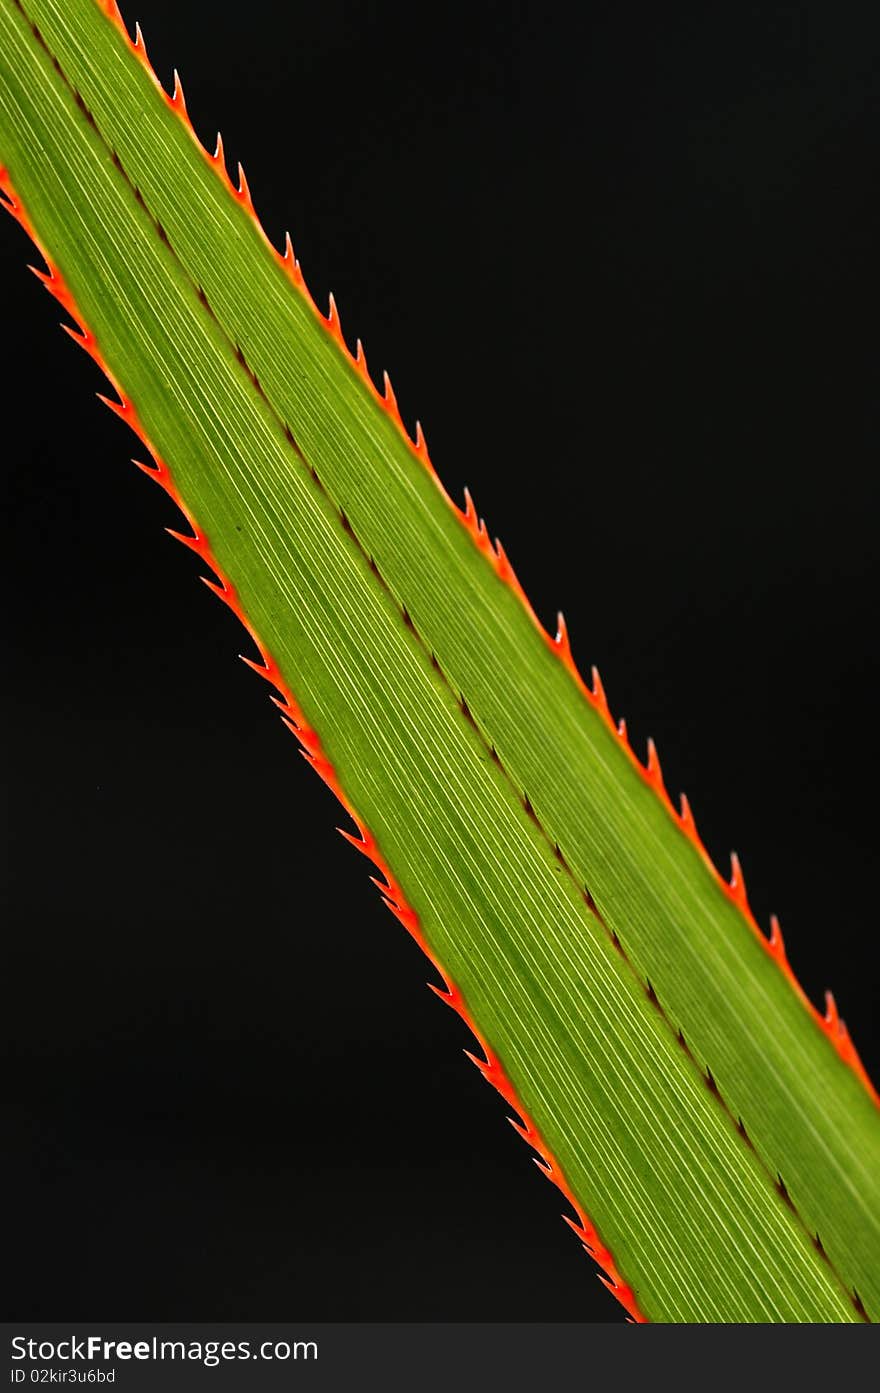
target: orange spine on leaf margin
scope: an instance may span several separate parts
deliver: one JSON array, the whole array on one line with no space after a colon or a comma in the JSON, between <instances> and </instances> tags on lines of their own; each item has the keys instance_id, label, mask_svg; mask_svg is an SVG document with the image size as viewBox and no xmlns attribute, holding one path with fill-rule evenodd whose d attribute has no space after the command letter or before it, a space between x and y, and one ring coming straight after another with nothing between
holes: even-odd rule
<instances>
[{"instance_id":1,"label":"orange spine on leaf margin","mask_svg":"<svg viewBox=\"0 0 880 1393\"><path fill-rule=\"evenodd\" d=\"M617 1270L614 1260L568 1185L561 1168L523 1106L499 1062L468 1011L465 1001L428 944L415 911L411 908L375 840L349 802L316 733L308 723L277 664L256 633L232 585L214 557L209 544L181 498L167 465L154 449L139 420L134 404L127 398L104 361L96 343L60 273L42 245L10 181L7 171L0 165L0 202L28 234L47 265L47 273L30 268L79 327L61 326L87 352L107 378L119 398L116 402L99 393L99 398L136 433L155 463L133 462L164 489L186 519L193 535L165 529L204 560L218 579L201 579L234 613L252 639L260 659L259 663L242 655L244 662L275 688L274 700L286 725L299 741L300 751L338 799L357 828L357 837L339 827L339 832L374 864L383 879L371 877L389 909L415 940L445 983L442 989L429 982L431 989L458 1013L478 1042L485 1059L464 1051L523 1121L508 1120L536 1153L536 1164L564 1195L578 1219L563 1215L588 1253L604 1272L599 1279L625 1308L632 1321L646 1323L634 1293Z\"/></svg>"},{"instance_id":2,"label":"orange spine on leaf margin","mask_svg":"<svg viewBox=\"0 0 880 1393\"><path fill-rule=\"evenodd\" d=\"M878 1106L880 1099L828 992L824 1016L810 1001L789 965L776 918L772 918L770 939L762 932L749 908L738 860L733 854L731 881L727 881L712 861L698 833L686 796L681 794L681 812L676 810L665 789L655 745L649 740L647 766L643 765L629 743L624 722L614 723L596 667L592 668L592 688L585 682L574 660L563 616L559 614L557 635L551 636L539 620L498 538L491 540L484 521L478 515L469 491L465 489L463 510L450 498L431 461L421 425L417 420L413 441L402 420L387 371L383 376L384 392L379 392L369 372L360 339L353 355L344 337L334 297L330 294L328 315L323 315L313 300L287 232L283 254L270 242L255 210L243 169L239 162L237 188L228 175L220 133L213 156L204 148L189 119L179 75L174 71L174 91L169 97L151 66L139 24L132 41L115 0L96 0L157 86L166 102L175 112L232 197L246 211L270 251L379 404L393 422L409 448L431 476L445 500L500 579L514 592L552 651L558 656L591 707L599 712L641 776L653 788L682 833L692 843L727 898L740 909L747 924L770 957L776 962L789 984L845 1064L854 1071Z\"/></svg>"}]
</instances>

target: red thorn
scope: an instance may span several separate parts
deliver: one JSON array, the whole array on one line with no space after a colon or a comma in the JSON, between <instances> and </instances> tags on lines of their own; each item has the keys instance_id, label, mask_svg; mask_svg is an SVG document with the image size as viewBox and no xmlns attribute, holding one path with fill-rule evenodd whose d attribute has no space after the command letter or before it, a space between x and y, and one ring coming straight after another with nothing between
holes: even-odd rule
<instances>
[{"instance_id":1,"label":"red thorn","mask_svg":"<svg viewBox=\"0 0 880 1393\"><path fill-rule=\"evenodd\" d=\"M201 576L200 579L211 591L227 604L232 604L231 591L225 580L215 581L205 576Z\"/></svg>"},{"instance_id":2,"label":"red thorn","mask_svg":"<svg viewBox=\"0 0 880 1393\"><path fill-rule=\"evenodd\" d=\"M205 553L206 549L206 545L204 541L198 534L191 536L181 533L167 526L165 530L170 536L188 548L201 555Z\"/></svg>"},{"instance_id":3,"label":"red thorn","mask_svg":"<svg viewBox=\"0 0 880 1393\"><path fill-rule=\"evenodd\" d=\"M72 296L58 270L48 258L44 258L48 269L44 271L30 264L27 267L43 286L72 318L79 323L75 304ZM18 218L25 230L30 231L28 226Z\"/></svg>"},{"instance_id":4,"label":"red thorn","mask_svg":"<svg viewBox=\"0 0 880 1393\"><path fill-rule=\"evenodd\" d=\"M774 957L778 959L782 962L786 962L786 952L781 928L777 916L774 914L770 916L771 934L768 944L768 949Z\"/></svg>"},{"instance_id":5,"label":"red thorn","mask_svg":"<svg viewBox=\"0 0 880 1393\"><path fill-rule=\"evenodd\" d=\"M649 737L647 743L647 761L646 770L649 780L658 791L662 790L665 797L665 790L659 756L653 738Z\"/></svg>"},{"instance_id":6,"label":"red thorn","mask_svg":"<svg viewBox=\"0 0 880 1393\"><path fill-rule=\"evenodd\" d=\"M78 346L85 350L100 366L100 358L94 338L89 332L79 327L74 327L66 323L62 322L60 326Z\"/></svg>"},{"instance_id":7,"label":"red thorn","mask_svg":"<svg viewBox=\"0 0 880 1393\"><path fill-rule=\"evenodd\" d=\"M459 1014L462 1014L463 1008L462 1000L459 992L454 986L447 983L443 988L439 987L434 983L428 982L427 985L438 998L453 1009Z\"/></svg>"},{"instance_id":8,"label":"red thorn","mask_svg":"<svg viewBox=\"0 0 880 1393\"><path fill-rule=\"evenodd\" d=\"M609 1292L621 1303L631 1316L634 1323L643 1323L645 1318L639 1314L633 1289L625 1283L607 1278L601 1272L597 1274L599 1279Z\"/></svg>"},{"instance_id":9,"label":"red thorn","mask_svg":"<svg viewBox=\"0 0 880 1393\"><path fill-rule=\"evenodd\" d=\"M583 1228L578 1222L567 1215L562 1215L563 1220L567 1223L573 1232L588 1249L592 1249L593 1244L596 1240L596 1236L595 1231L591 1228Z\"/></svg>"},{"instance_id":10,"label":"red thorn","mask_svg":"<svg viewBox=\"0 0 880 1393\"><path fill-rule=\"evenodd\" d=\"M343 828L337 827L339 834L351 845L375 864L375 854L377 849L374 841L370 835L362 833L358 827L358 832L354 834Z\"/></svg>"},{"instance_id":11,"label":"red thorn","mask_svg":"<svg viewBox=\"0 0 880 1393\"><path fill-rule=\"evenodd\" d=\"M383 374L384 392L384 403L389 413L399 416L398 404L392 386L388 372L384 370Z\"/></svg>"},{"instance_id":12,"label":"red thorn","mask_svg":"<svg viewBox=\"0 0 880 1393\"><path fill-rule=\"evenodd\" d=\"M566 666L572 662L570 640L563 611L559 610L557 614L557 630L554 641L555 647Z\"/></svg>"},{"instance_id":13,"label":"red thorn","mask_svg":"<svg viewBox=\"0 0 880 1393\"><path fill-rule=\"evenodd\" d=\"M285 235L285 247L283 262L289 278L299 293L304 293L311 304L311 297L307 295L300 264L295 255L289 231Z\"/></svg>"},{"instance_id":14,"label":"red thorn","mask_svg":"<svg viewBox=\"0 0 880 1393\"><path fill-rule=\"evenodd\" d=\"M613 731L615 727L608 703L606 694L597 668L594 664L591 669L592 685L594 704L610 725Z\"/></svg>"},{"instance_id":15,"label":"red thorn","mask_svg":"<svg viewBox=\"0 0 880 1393\"><path fill-rule=\"evenodd\" d=\"M329 310L325 320L328 328L333 338L345 352L346 356L350 356L343 334L338 309L332 291L328 298Z\"/></svg>"},{"instance_id":16,"label":"red thorn","mask_svg":"<svg viewBox=\"0 0 880 1393\"><path fill-rule=\"evenodd\" d=\"M508 584L515 589L530 616L540 630L547 643L560 660L575 682L578 689L591 706L595 708L597 704L595 692L586 685L575 662L571 648L567 625L562 610L558 611L557 620L557 633L553 638L541 626L526 596L518 582L508 579ZM598 680L598 675L593 668L594 678ZM503 552L498 543L499 553L503 557ZM606 703L605 713L610 721ZM505 556L504 563L509 566Z\"/></svg>"},{"instance_id":17,"label":"red thorn","mask_svg":"<svg viewBox=\"0 0 880 1393\"><path fill-rule=\"evenodd\" d=\"M238 188L235 192L238 199L249 211L253 213L253 204L248 184L242 164L239 162L237 167L238 169Z\"/></svg>"},{"instance_id":18,"label":"red thorn","mask_svg":"<svg viewBox=\"0 0 880 1393\"><path fill-rule=\"evenodd\" d=\"M825 997L826 1009L824 1019L829 1034L837 1034L841 1025L839 1014L834 997L831 991L825 991Z\"/></svg>"},{"instance_id":19,"label":"red thorn","mask_svg":"<svg viewBox=\"0 0 880 1393\"><path fill-rule=\"evenodd\" d=\"M528 1144L532 1143L533 1134L530 1128L526 1125L521 1124L512 1117L508 1117L507 1120L520 1137ZM564 1214L562 1217L565 1218Z\"/></svg>"},{"instance_id":20,"label":"red thorn","mask_svg":"<svg viewBox=\"0 0 880 1393\"><path fill-rule=\"evenodd\" d=\"M729 897L733 900L748 918L751 919L751 913L749 908L746 887L740 862L737 854L734 850L730 855L731 867L731 877L726 886Z\"/></svg>"},{"instance_id":21,"label":"red thorn","mask_svg":"<svg viewBox=\"0 0 880 1393\"><path fill-rule=\"evenodd\" d=\"M129 424L133 413L131 405L124 398L121 402L116 402L101 393L97 393L98 400L100 401L114 413Z\"/></svg>"},{"instance_id":22,"label":"red thorn","mask_svg":"<svg viewBox=\"0 0 880 1393\"><path fill-rule=\"evenodd\" d=\"M435 479L437 478L435 470L430 458L427 444L420 421L417 419L415 423L415 431L414 450L424 465Z\"/></svg>"},{"instance_id":23,"label":"red thorn","mask_svg":"<svg viewBox=\"0 0 880 1393\"><path fill-rule=\"evenodd\" d=\"M180 114L188 119L184 94L180 77L176 67L173 72L174 82L173 92L169 100L171 106L178 110Z\"/></svg>"},{"instance_id":24,"label":"red thorn","mask_svg":"<svg viewBox=\"0 0 880 1393\"><path fill-rule=\"evenodd\" d=\"M62 322L60 326L64 332L68 334L78 345L87 349L91 342L91 338L86 332L81 329Z\"/></svg>"},{"instance_id":25,"label":"red thorn","mask_svg":"<svg viewBox=\"0 0 880 1393\"><path fill-rule=\"evenodd\" d=\"M280 679L280 673L272 662L257 661L243 654L238 654L240 660L254 672L272 685L277 686ZM286 703L281 702L282 708Z\"/></svg>"},{"instance_id":26,"label":"red thorn","mask_svg":"<svg viewBox=\"0 0 880 1393\"><path fill-rule=\"evenodd\" d=\"M486 528L484 520L478 516L470 491L466 486L463 492L465 504L465 511L457 510L458 516L464 524L480 550L488 557L497 573L499 572L499 564L509 565L499 542L497 552L493 547Z\"/></svg>"},{"instance_id":27,"label":"red thorn","mask_svg":"<svg viewBox=\"0 0 880 1393\"><path fill-rule=\"evenodd\" d=\"M218 130L214 154L210 157L224 177L224 181L228 181L225 159L225 153L222 135Z\"/></svg>"},{"instance_id":28,"label":"red thorn","mask_svg":"<svg viewBox=\"0 0 880 1393\"><path fill-rule=\"evenodd\" d=\"M135 22L135 38L132 47L143 64L152 75L153 69L147 54L146 47L142 32L139 23Z\"/></svg>"},{"instance_id":29,"label":"red thorn","mask_svg":"<svg viewBox=\"0 0 880 1393\"><path fill-rule=\"evenodd\" d=\"M491 1071L491 1064L486 1060L481 1059L469 1050L465 1049L462 1051L468 1059L473 1063L484 1076Z\"/></svg>"},{"instance_id":30,"label":"red thorn","mask_svg":"<svg viewBox=\"0 0 880 1393\"><path fill-rule=\"evenodd\" d=\"M27 268L40 282L50 293L54 293L54 288L52 284L54 277L52 271L44 271L28 262Z\"/></svg>"}]
</instances>

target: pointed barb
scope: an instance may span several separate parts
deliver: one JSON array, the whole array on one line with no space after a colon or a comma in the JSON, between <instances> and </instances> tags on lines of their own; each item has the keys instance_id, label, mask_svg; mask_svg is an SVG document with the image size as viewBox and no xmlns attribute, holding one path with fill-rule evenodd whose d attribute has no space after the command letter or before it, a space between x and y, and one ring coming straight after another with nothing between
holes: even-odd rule
<instances>
[{"instance_id":1,"label":"pointed barb","mask_svg":"<svg viewBox=\"0 0 880 1393\"><path fill-rule=\"evenodd\" d=\"M50 268L47 272L29 263L27 263L27 268L52 295L56 293L54 282L56 281L55 272Z\"/></svg>"},{"instance_id":2,"label":"pointed barb","mask_svg":"<svg viewBox=\"0 0 880 1393\"><path fill-rule=\"evenodd\" d=\"M397 401L392 386L388 372L384 370L383 375L384 392L383 397L383 402L388 412L399 418L399 413Z\"/></svg>"},{"instance_id":3,"label":"pointed barb","mask_svg":"<svg viewBox=\"0 0 880 1393\"><path fill-rule=\"evenodd\" d=\"M431 982L425 983L431 991L442 1001L447 1004L452 1005L453 999L453 995L448 988L442 988Z\"/></svg>"},{"instance_id":4,"label":"pointed barb","mask_svg":"<svg viewBox=\"0 0 880 1393\"><path fill-rule=\"evenodd\" d=\"M496 537L494 546L495 552L495 569L499 579L521 597L525 607L533 622L537 622L530 605L525 598L501 540Z\"/></svg>"},{"instance_id":5,"label":"pointed barb","mask_svg":"<svg viewBox=\"0 0 880 1393\"><path fill-rule=\"evenodd\" d=\"M778 918L774 913L770 918L771 935L768 944L768 949L774 957L784 963L786 959L786 953L783 936Z\"/></svg>"},{"instance_id":6,"label":"pointed barb","mask_svg":"<svg viewBox=\"0 0 880 1393\"><path fill-rule=\"evenodd\" d=\"M239 162L237 167L238 171L238 187L235 191L239 201L247 207L247 209L253 212L253 204L246 176L241 162Z\"/></svg>"},{"instance_id":7,"label":"pointed barb","mask_svg":"<svg viewBox=\"0 0 880 1393\"><path fill-rule=\"evenodd\" d=\"M181 80L177 68L173 70L174 85L172 94L169 100L171 104L182 116L187 117L187 112L185 98Z\"/></svg>"},{"instance_id":8,"label":"pointed barb","mask_svg":"<svg viewBox=\"0 0 880 1393\"><path fill-rule=\"evenodd\" d=\"M341 827L337 827L336 830L348 843L363 853L366 849L366 843L361 837Z\"/></svg>"},{"instance_id":9,"label":"pointed barb","mask_svg":"<svg viewBox=\"0 0 880 1393\"><path fill-rule=\"evenodd\" d=\"M285 245L283 254L280 258L288 275L292 282L298 289L302 289L304 284L300 264L295 255L294 249L289 231L285 235Z\"/></svg>"},{"instance_id":10,"label":"pointed barb","mask_svg":"<svg viewBox=\"0 0 880 1393\"><path fill-rule=\"evenodd\" d=\"M62 322L60 326L65 333L67 333L76 344L84 349L94 358L96 354L92 337L86 330Z\"/></svg>"},{"instance_id":11,"label":"pointed barb","mask_svg":"<svg viewBox=\"0 0 880 1393\"><path fill-rule=\"evenodd\" d=\"M744 912L749 913L748 900L744 877L740 861L736 852L732 850L730 858L731 873L727 888L731 898Z\"/></svg>"},{"instance_id":12,"label":"pointed barb","mask_svg":"<svg viewBox=\"0 0 880 1393\"><path fill-rule=\"evenodd\" d=\"M151 464L132 458L131 462L140 470L154 480L159 481L163 473L163 467L156 463Z\"/></svg>"},{"instance_id":13,"label":"pointed barb","mask_svg":"<svg viewBox=\"0 0 880 1393\"><path fill-rule=\"evenodd\" d=\"M580 1240L583 1243L587 1246L591 1246L590 1240L595 1237L593 1229L587 1229L581 1225L580 1221L572 1218L568 1215L564 1214L561 1216L563 1220Z\"/></svg>"},{"instance_id":14,"label":"pointed barb","mask_svg":"<svg viewBox=\"0 0 880 1393\"><path fill-rule=\"evenodd\" d=\"M425 983L437 997L467 1020L461 996L455 985L448 982L441 970L443 978L443 987L431 982Z\"/></svg>"},{"instance_id":15,"label":"pointed barb","mask_svg":"<svg viewBox=\"0 0 880 1393\"><path fill-rule=\"evenodd\" d=\"M491 1074L493 1070L492 1062L489 1060L483 1060L466 1048L463 1052L468 1059L475 1065L484 1077L488 1078Z\"/></svg>"},{"instance_id":16,"label":"pointed barb","mask_svg":"<svg viewBox=\"0 0 880 1393\"><path fill-rule=\"evenodd\" d=\"M520 1137L529 1145L534 1145L535 1134L532 1129L509 1116L507 1120Z\"/></svg>"},{"instance_id":17,"label":"pointed barb","mask_svg":"<svg viewBox=\"0 0 880 1393\"><path fill-rule=\"evenodd\" d=\"M337 305L332 291L328 298L328 314L325 319L325 323L331 335L346 355L350 357L344 337Z\"/></svg>"},{"instance_id":18,"label":"pointed barb","mask_svg":"<svg viewBox=\"0 0 880 1393\"><path fill-rule=\"evenodd\" d=\"M571 653L570 640L566 622L563 611L560 609L557 614L557 629L554 641L555 645L561 656L564 660L571 661Z\"/></svg>"},{"instance_id":19,"label":"pointed barb","mask_svg":"<svg viewBox=\"0 0 880 1393\"><path fill-rule=\"evenodd\" d=\"M597 667L594 664L591 669L592 685L592 694L596 705L600 711L611 724L613 729L613 722L603 684Z\"/></svg>"},{"instance_id":20,"label":"pointed barb","mask_svg":"<svg viewBox=\"0 0 880 1393\"><path fill-rule=\"evenodd\" d=\"M240 660L254 672L272 685L277 686L280 680L280 675L273 661L256 660L239 653Z\"/></svg>"},{"instance_id":21,"label":"pointed barb","mask_svg":"<svg viewBox=\"0 0 880 1393\"><path fill-rule=\"evenodd\" d=\"M205 549L204 542L202 538L197 534L189 536L167 526L165 530L167 534L188 548L199 554L203 554ZM242 659L246 662L250 660Z\"/></svg>"},{"instance_id":22,"label":"pointed barb","mask_svg":"<svg viewBox=\"0 0 880 1393\"><path fill-rule=\"evenodd\" d=\"M663 777L658 753L653 738L649 737L647 741L647 761L646 770L650 780L659 789L663 789Z\"/></svg>"},{"instance_id":23,"label":"pointed barb","mask_svg":"<svg viewBox=\"0 0 880 1393\"><path fill-rule=\"evenodd\" d=\"M128 423L130 421L132 410L130 403L124 398L118 402L114 401L101 393L96 393L98 399L116 415Z\"/></svg>"},{"instance_id":24,"label":"pointed barb","mask_svg":"<svg viewBox=\"0 0 880 1393\"><path fill-rule=\"evenodd\" d=\"M359 337L356 342L355 365L359 370L365 381L372 387L373 385L369 373L365 351L362 342Z\"/></svg>"},{"instance_id":25,"label":"pointed barb","mask_svg":"<svg viewBox=\"0 0 880 1393\"><path fill-rule=\"evenodd\" d=\"M840 1019L838 1009L832 992L830 990L825 992L825 1010L824 1021L827 1031L831 1035L838 1035L841 1031L842 1023Z\"/></svg>"},{"instance_id":26,"label":"pointed barb","mask_svg":"<svg viewBox=\"0 0 880 1393\"><path fill-rule=\"evenodd\" d=\"M225 603L230 604L232 597L229 588L224 581L216 581L208 577L202 576L199 578L207 587Z\"/></svg>"},{"instance_id":27,"label":"pointed barb","mask_svg":"<svg viewBox=\"0 0 880 1393\"><path fill-rule=\"evenodd\" d=\"M135 24L135 37L133 45L133 49L143 64L152 75L154 75L152 66L148 56L144 39L140 25L137 21Z\"/></svg>"}]
</instances>

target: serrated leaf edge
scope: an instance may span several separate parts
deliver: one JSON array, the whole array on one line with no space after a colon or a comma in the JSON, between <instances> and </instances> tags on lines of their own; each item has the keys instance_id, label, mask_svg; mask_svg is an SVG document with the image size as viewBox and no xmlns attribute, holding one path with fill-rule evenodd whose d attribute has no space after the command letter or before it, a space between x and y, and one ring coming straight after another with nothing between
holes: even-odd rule
<instances>
[{"instance_id":1,"label":"serrated leaf edge","mask_svg":"<svg viewBox=\"0 0 880 1393\"><path fill-rule=\"evenodd\" d=\"M769 938L751 912L739 857L732 851L729 880L715 865L699 834L687 795L680 794L680 811L676 809L666 789L654 740L647 740L647 761L643 765L629 742L625 721L613 719L597 667L591 669L592 686L585 681L575 661L563 612L559 611L555 636L540 621L499 539L492 539L468 489L464 489L464 508L460 508L448 493L431 460L421 423L416 420L413 440L402 419L388 373L383 372L383 391L378 389L368 369L365 352L359 338L353 354L345 338L334 296L330 294L328 314L323 314L312 297L287 232L283 252L279 252L266 234L255 208L242 164L238 163L238 185L229 176L220 132L212 154L201 142L189 118L179 72L174 68L174 87L170 96L152 67L139 23L132 39L116 0L94 0L155 84L168 106L173 110L234 201L244 210L275 260L282 266L290 281L399 432L411 452L430 475L444 499L502 583L516 595L547 645L562 663L591 709L598 713L643 780L653 790L682 834L694 846L707 870L729 901L738 909L747 926L780 971L805 1009L847 1067L853 1071L879 1108L880 1096L860 1057L830 991L826 992L824 1013L813 1004L790 966L777 916L771 916Z\"/></svg>"}]
</instances>

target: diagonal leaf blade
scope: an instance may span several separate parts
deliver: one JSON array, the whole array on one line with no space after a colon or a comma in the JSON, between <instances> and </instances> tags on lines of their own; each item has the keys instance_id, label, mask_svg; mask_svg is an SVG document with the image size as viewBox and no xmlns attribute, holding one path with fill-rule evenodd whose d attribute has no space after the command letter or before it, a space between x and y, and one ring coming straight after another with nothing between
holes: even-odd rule
<instances>
[{"instance_id":1,"label":"diagonal leaf blade","mask_svg":"<svg viewBox=\"0 0 880 1393\"><path fill-rule=\"evenodd\" d=\"M644 1313L655 1319L850 1319L847 1288L875 1301L877 1112L864 1087L811 1021L778 968L612 732L597 702L589 702L474 539L398 430L262 242L244 199L233 200L117 30L92 1L29 3L25 7L4 3L2 160L128 402L174 478L174 487L302 710L350 803L371 829L432 954L441 961L583 1208L588 1209ZM801 1217L793 1216L772 1185L778 1170ZM819 1231L834 1268L817 1256L805 1228ZM705 1087L698 1064L709 1068L728 1109ZM736 1118L744 1119L758 1155L736 1133ZM664 1014L657 1012L642 988L648 978ZM693 1056L676 1043L682 1029Z\"/></svg>"}]
</instances>

